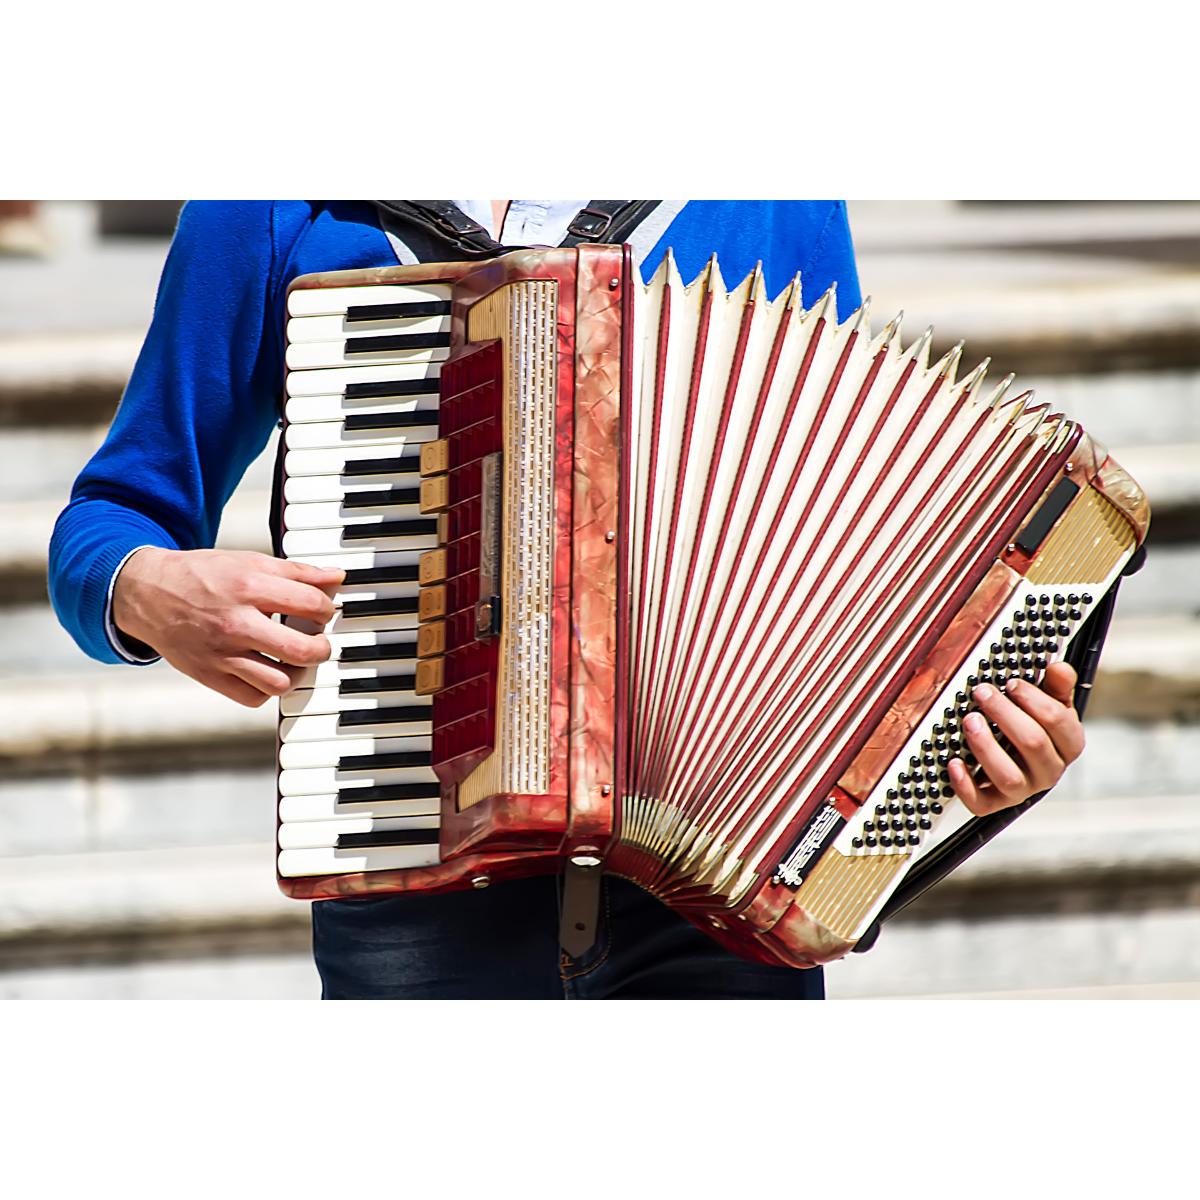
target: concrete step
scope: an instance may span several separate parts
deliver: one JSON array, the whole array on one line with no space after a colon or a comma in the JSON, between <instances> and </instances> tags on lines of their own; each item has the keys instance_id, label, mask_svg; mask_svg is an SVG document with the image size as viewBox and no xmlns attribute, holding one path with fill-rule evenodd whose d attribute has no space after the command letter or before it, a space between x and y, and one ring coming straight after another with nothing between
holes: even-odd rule
<instances>
[{"instance_id":1,"label":"concrete step","mask_svg":"<svg viewBox=\"0 0 1200 1200\"><path fill-rule=\"evenodd\" d=\"M255 709L243 707L160 663L146 668L104 670L87 676L34 674L24 678L9 676L0 695L0 755L9 760L38 760L68 753L100 753L155 742L167 746L249 740L259 744L274 730L275 715L271 703Z\"/></svg>"},{"instance_id":2,"label":"concrete step","mask_svg":"<svg viewBox=\"0 0 1200 1200\"><path fill-rule=\"evenodd\" d=\"M46 598L45 581L48 549L55 522L69 498L69 483L58 497L0 501L0 606L34 602ZM270 469L272 460L263 454L255 463L252 477L233 494L223 513L217 543L219 547L230 549L248 549L270 554L269 518L270 510Z\"/></svg>"},{"instance_id":3,"label":"concrete step","mask_svg":"<svg viewBox=\"0 0 1200 1200\"><path fill-rule=\"evenodd\" d=\"M0 459L6 468L0 477L0 504L41 501L60 507L66 504L73 484L80 471L105 438L108 425L88 426L40 426L6 427L0 423ZM272 435L268 448L249 466L238 490L270 491L276 436Z\"/></svg>"},{"instance_id":4,"label":"concrete step","mask_svg":"<svg viewBox=\"0 0 1200 1200\"><path fill-rule=\"evenodd\" d=\"M951 919L922 922L899 920L885 928L877 944L864 955L852 955L826 969L827 994L835 999L891 997L1036 995L1069 998L1086 994L1188 996L1200 993L1200 906L1194 902L1110 911L1081 910L1031 917L1023 915L993 919Z\"/></svg>"},{"instance_id":5,"label":"concrete step","mask_svg":"<svg viewBox=\"0 0 1200 1200\"><path fill-rule=\"evenodd\" d=\"M0 1000L252 1000L257 1001L318 1000L321 986L310 954L306 951L250 954L239 951L221 953L218 947L191 957L140 957L146 947L138 945L138 957L128 955L116 962L95 962L75 959L65 964L0 970Z\"/></svg>"},{"instance_id":6,"label":"concrete step","mask_svg":"<svg viewBox=\"0 0 1200 1200\"><path fill-rule=\"evenodd\" d=\"M0 505L0 527L4 532L0 547L0 573L21 571L36 563L44 569L48 545L55 522L68 498L64 496L55 500L30 500L14 501ZM218 542L227 548L260 549L269 542L268 520L270 492L245 488L234 493L223 513Z\"/></svg>"},{"instance_id":7,"label":"concrete step","mask_svg":"<svg viewBox=\"0 0 1200 1200\"><path fill-rule=\"evenodd\" d=\"M47 756L36 773L7 773L0 783L0 862L20 856L101 853L244 844L271 847L274 837L276 796L273 741L263 739L251 761L239 762L235 746L229 742L212 745L200 741L165 753L160 746L156 761L148 763L145 746L142 760L110 752L89 756Z\"/></svg>"},{"instance_id":8,"label":"concrete step","mask_svg":"<svg viewBox=\"0 0 1200 1200\"><path fill-rule=\"evenodd\" d=\"M1191 247L1190 254L1174 256L1174 263L1200 261L1200 203L1192 201L1140 202L1016 202L990 203L947 201L902 201L849 201L848 208L857 253L871 262L879 254L895 251L997 248L1041 251L1043 261L1060 255L1073 261L1081 256L1137 258L1141 246L1143 261L1155 261L1154 246L1165 241Z\"/></svg>"},{"instance_id":9,"label":"concrete step","mask_svg":"<svg viewBox=\"0 0 1200 1200\"><path fill-rule=\"evenodd\" d=\"M289 949L308 938L309 905L285 897L276 886L271 842L252 845L145 850L110 853L65 854L5 859L0 881L0 964L7 966L74 957L103 958L107 952L157 939L159 951L168 953L172 939L193 950L203 938L262 949L263 934L271 934L276 949Z\"/></svg>"},{"instance_id":10,"label":"concrete step","mask_svg":"<svg viewBox=\"0 0 1200 1200\"><path fill-rule=\"evenodd\" d=\"M1157 616L1127 617L1123 611L1111 626L1088 711L1089 719L1107 718L1146 722L1168 719L1191 722L1200 721L1200 617Z\"/></svg>"}]
</instances>

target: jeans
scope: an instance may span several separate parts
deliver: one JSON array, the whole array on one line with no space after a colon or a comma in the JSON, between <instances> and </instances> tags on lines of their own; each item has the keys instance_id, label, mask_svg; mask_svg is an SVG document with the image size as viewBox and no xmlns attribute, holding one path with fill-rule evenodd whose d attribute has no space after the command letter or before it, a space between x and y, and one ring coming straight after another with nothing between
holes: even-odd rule
<instances>
[{"instance_id":1,"label":"jeans","mask_svg":"<svg viewBox=\"0 0 1200 1200\"><path fill-rule=\"evenodd\" d=\"M580 960L567 957L558 946L559 879L548 876L496 884L487 889L435 895L405 894L374 899L320 901L313 904L313 949L325 999L820 999L825 995L821 969L800 970L756 964L735 956L632 883L611 875L603 877L598 941Z\"/></svg>"}]
</instances>

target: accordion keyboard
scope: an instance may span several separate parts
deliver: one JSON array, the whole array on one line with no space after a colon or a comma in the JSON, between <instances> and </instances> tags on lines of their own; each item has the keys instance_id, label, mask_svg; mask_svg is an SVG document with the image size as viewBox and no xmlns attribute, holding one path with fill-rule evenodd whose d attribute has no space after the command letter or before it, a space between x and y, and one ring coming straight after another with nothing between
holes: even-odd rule
<instances>
[{"instance_id":1,"label":"accordion keyboard","mask_svg":"<svg viewBox=\"0 0 1200 1200\"><path fill-rule=\"evenodd\" d=\"M420 446L437 437L439 371L449 352L450 305L448 284L296 289L289 294L282 550L288 559L346 570L334 618L323 628L333 648L330 660L308 670L280 705L278 871L284 877L431 866L439 862L439 785L431 767L431 701L415 692L418 568L421 553L437 546L436 518L421 515L418 496Z\"/></svg>"}]
</instances>

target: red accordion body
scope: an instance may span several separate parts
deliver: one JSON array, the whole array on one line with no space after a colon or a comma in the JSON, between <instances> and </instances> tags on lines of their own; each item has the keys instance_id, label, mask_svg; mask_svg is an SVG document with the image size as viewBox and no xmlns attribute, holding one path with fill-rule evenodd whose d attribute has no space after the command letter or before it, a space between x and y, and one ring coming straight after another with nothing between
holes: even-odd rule
<instances>
[{"instance_id":1,"label":"red accordion body","mask_svg":"<svg viewBox=\"0 0 1200 1200\"><path fill-rule=\"evenodd\" d=\"M290 896L312 898L470 887L593 861L640 884L741 955L805 967L845 954L911 867L964 817L944 780L974 679L1037 678L1050 660L1062 658L1145 535L1149 510L1135 484L1079 427L1004 392L982 399L982 369L956 382L957 354L930 366L927 337L904 350L894 325L873 336L863 312L838 326L831 296L806 313L797 286L770 302L757 275L729 293L715 268L686 289L670 264L644 286L621 246L516 252L482 265L421 266L303 277L292 285L283 551L306 561L353 566L329 632L336 654L285 700L281 725L280 884Z\"/></svg>"}]
</instances>

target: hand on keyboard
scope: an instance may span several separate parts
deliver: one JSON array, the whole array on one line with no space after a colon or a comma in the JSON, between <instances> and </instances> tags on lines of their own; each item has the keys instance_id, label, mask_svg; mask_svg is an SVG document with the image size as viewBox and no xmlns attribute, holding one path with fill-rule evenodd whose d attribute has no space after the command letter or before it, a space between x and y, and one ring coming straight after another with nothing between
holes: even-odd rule
<instances>
[{"instance_id":1,"label":"hand on keyboard","mask_svg":"<svg viewBox=\"0 0 1200 1200\"><path fill-rule=\"evenodd\" d=\"M329 593L343 580L344 571L324 569L251 552L210 550L172 551L147 546L131 556L118 576L113 595L113 622L122 633L148 645L179 671L243 705L254 707L289 690L302 669L324 661L330 656L330 643L323 633L306 633L270 619L276 613L326 624L335 612Z\"/></svg>"}]
</instances>

